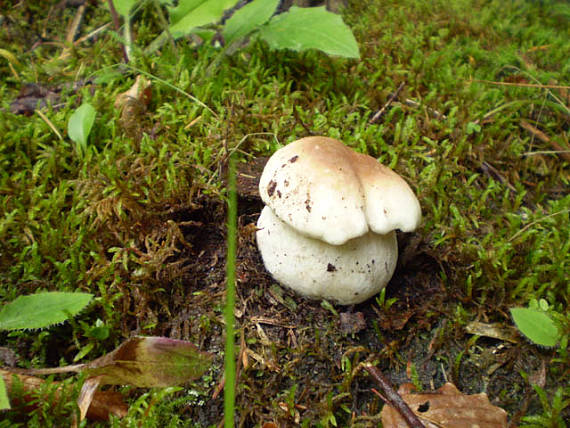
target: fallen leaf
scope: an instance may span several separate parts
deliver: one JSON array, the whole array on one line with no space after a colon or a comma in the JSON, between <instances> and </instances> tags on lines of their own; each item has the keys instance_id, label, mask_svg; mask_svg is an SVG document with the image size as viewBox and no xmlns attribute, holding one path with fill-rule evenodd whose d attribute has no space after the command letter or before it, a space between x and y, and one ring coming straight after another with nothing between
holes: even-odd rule
<instances>
[{"instance_id":1,"label":"fallen leaf","mask_svg":"<svg viewBox=\"0 0 570 428\"><path fill-rule=\"evenodd\" d=\"M29 116L33 114L36 108L42 108L59 100L59 93L53 90L34 83L28 83L23 85L16 99L10 104L10 111L15 114L19 114Z\"/></svg>"},{"instance_id":2,"label":"fallen leaf","mask_svg":"<svg viewBox=\"0 0 570 428\"><path fill-rule=\"evenodd\" d=\"M514 343L518 343L517 334L516 330L513 328L506 327L500 324L496 323L491 324L474 321L466 325L465 329L469 334L473 334L478 335L509 342Z\"/></svg>"},{"instance_id":3,"label":"fallen leaf","mask_svg":"<svg viewBox=\"0 0 570 428\"><path fill-rule=\"evenodd\" d=\"M114 104L115 108L120 111L120 118L119 122L126 135L136 141L140 141L143 136L146 110L151 98L151 81L139 74L130 89L118 95Z\"/></svg>"},{"instance_id":4,"label":"fallen leaf","mask_svg":"<svg viewBox=\"0 0 570 428\"><path fill-rule=\"evenodd\" d=\"M127 415L128 407L124 402L121 394L113 391L95 391L86 413L86 417L91 420L107 420L111 414L121 418ZM17 397L10 397L19 399L13 404L27 406L24 410L34 408L38 400L37 393L45 381L41 378L14 373L8 370L0 369L0 375L5 381L9 396L14 394L12 387L15 376L17 380L17 386L22 389L23 394ZM52 399L57 400L68 392L62 388L71 388L71 385L60 385L56 391L54 397L43 397L43 399ZM56 385L60 382L54 382Z\"/></svg>"},{"instance_id":5,"label":"fallen leaf","mask_svg":"<svg viewBox=\"0 0 570 428\"><path fill-rule=\"evenodd\" d=\"M116 98L114 105L116 109L120 110L126 106L130 103L135 102L141 103L145 107L149 104L151 97L151 82L145 77L141 75L137 76L134 84L128 90L124 92L119 94Z\"/></svg>"},{"instance_id":6,"label":"fallen leaf","mask_svg":"<svg viewBox=\"0 0 570 428\"><path fill-rule=\"evenodd\" d=\"M414 393L412 384L403 384L398 391L403 399L424 424L426 428L470 428L478 426L488 428L501 428L507 426L507 414L505 410L491 404L485 393L470 395L462 394L452 383L447 383L436 391L425 393ZM407 424L397 411L389 405L385 405L381 413L383 428L407 428Z\"/></svg>"},{"instance_id":7,"label":"fallen leaf","mask_svg":"<svg viewBox=\"0 0 570 428\"><path fill-rule=\"evenodd\" d=\"M124 385L130 385L138 387L160 387L175 386L200 377L209 367L213 356L209 353L200 351L196 346L189 342L161 337L133 337L124 342L114 351L87 364L84 371L91 377L101 376L101 384Z\"/></svg>"},{"instance_id":8,"label":"fallen leaf","mask_svg":"<svg viewBox=\"0 0 570 428\"><path fill-rule=\"evenodd\" d=\"M80 421L84 420L95 395L100 384L100 377L93 377L85 380L78 397L77 402L80 412Z\"/></svg>"},{"instance_id":9,"label":"fallen leaf","mask_svg":"<svg viewBox=\"0 0 570 428\"><path fill-rule=\"evenodd\" d=\"M356 313L348 312L341 312L340 315L340 329L343 334L353 334L357 333L366 328L366 323L363 312L354 312Z\"/></svg>"}]
</instances>

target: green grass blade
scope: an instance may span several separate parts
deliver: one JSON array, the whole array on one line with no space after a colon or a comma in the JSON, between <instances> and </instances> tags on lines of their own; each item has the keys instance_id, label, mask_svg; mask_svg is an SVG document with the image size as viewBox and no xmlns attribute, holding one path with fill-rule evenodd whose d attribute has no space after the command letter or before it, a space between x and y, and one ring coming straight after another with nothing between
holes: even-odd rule
<instances>
[{"instance_id":1,"label":"green grass blade","mask_svg":"<svg viewBox=\"0 0 570 428\"><path fill-rule=\"evenodd\" d=\"M226 428L234 427L235 393L236 372L235 361L234 318L235 294L235 271L237 243L237 198L236 183L235 162L231 154L229 160L228 183L228 197L227 244L226 275L226 303L224 313L226 328L225 359L224 415Z\"/></svg>"}]
</instances>

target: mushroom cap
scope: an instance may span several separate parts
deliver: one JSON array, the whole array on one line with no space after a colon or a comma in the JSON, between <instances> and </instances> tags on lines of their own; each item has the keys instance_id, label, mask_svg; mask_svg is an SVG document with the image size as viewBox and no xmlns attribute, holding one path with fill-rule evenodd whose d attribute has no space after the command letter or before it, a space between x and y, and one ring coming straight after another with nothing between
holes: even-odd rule
<instances>
[{"instance_id":1,"label":"mushroom cap","mask_svg":"<svg viewBox=\"0 0 570 428\"><path fill-rule=\"evenodd\" d=\"M278 282L307 297L327 299L345 305L361 303L379 292L390 281L396 266L398 254L396 235L394 231L382 235L371 232L350 240L342 245L332 245L316 239L302 235L277 217L269 207L265 206L258 220L257 243L266 268Z\"/></svg>"},{"instance_id":2,"label":"mushroom cap","mask_svg":"<svg viewBox=\"0 0 570 428\"><path fill-rule=\"evenodd\" d=\"M408 185L400 176L371 157L354 151L338 140L326 137L306 137L291 143L275 152L267 163L260 179L259 189L262 200L272 209L276 216L302 234L335 245L340 245L351 239L364 235L370 230L378 234L386 234L396 229L408 232L415 229L421 220L421 210L418 200Z\"/></svg>"}]
</instances>

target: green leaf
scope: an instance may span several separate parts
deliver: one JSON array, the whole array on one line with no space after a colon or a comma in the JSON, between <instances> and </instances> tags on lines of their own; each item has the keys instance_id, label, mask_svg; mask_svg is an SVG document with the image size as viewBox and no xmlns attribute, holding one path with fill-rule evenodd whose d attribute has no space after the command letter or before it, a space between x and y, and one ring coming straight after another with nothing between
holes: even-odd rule
<instances>
[{"instance_id":1,"label":"green leaf","mask_svg":"<svg viewBox=\"0 0 570 428\"><path fill-rule=\"evenodd\" d=\"M0 311L0 330L10 330L43 328L55 324L63 322L81 311L89 302L93 296L92 294L82 293L58 292L43 292L25 296L21 296L15 299L14 301L3 306Z\"/></svg>"},{"instance_id":2,"label":"green leaf","mask_svg":"<svg viewBox=\"0 0 570 428\"><path fill-rule=\"evenodd\" d=\"M279 4L279 0L255 0L235 12L232 16L225 24L223 31L223 36L227 45L234 41L246 36L270 19Z\"/></svg>"},{"instance_id":3,"label":"green leaf","mask_svg":"<svg viewBox=\"0 0 570 428\"><path fill-rule=\"evenodd\" d=\"M68 135L76 144L77 150L80 156L82 156L86 153L87 147L87 140L95 120L96 112L93 106L87 103L83 103L71 116L68 123Z\"/></svg>"},{"instance_id":4,"label":"green leaf","mask_svg":"<svg viewBox=\"0 0 570 428\"><path fill-rule=\"evenodd\" d=\"M561 337L555 322L544 312L540 310L528 308L513 308L509 310L519 331L535 344L548 347L554 347Z\"/></svg>"},{"instance_id":5,"label":"green leaf","mask_svg":"<svg viewBox=\"0 0 570 428\"><path fill-rule=\"evenodd\" d=\"M0 375L0 410L4 410L9 409L11 408L7 391L5 383L2 375Z\"/></svg>"},{"instance_id":6,"label":"green leaf","mask_svg":"<svg viewBox=\"0 0 570 428\"><path fill-rule=\"evenodd\" d=\"M291 49L297 51L312 49L318 49L328 54L351 58L360 58L358 45L350 29L342 20L340 16L330 12L323 7L302 8L292 7L288 12L275 16L264 26L260 29L259 36L268 43L272 49Z\"/></svg>"},{"instance_id":7,"label":"green leaf","mask_svg":"<svg viewBox=\"0 0 570 428\"><path fill-rule=\"evenodd\" d=\"M130 12L137 0L113 0L113 5L118 14L122 16L123 18L127 18L128 17Z\"/></svg>"},{"instance_id":8,"label":"green leaf","mask_svg":"<svg viewBox=\"0 0 570 428\"><path fill-rule=\"evenodd\" d=\"M122 385L132 385L138 387L158 387L175 386L200 377L211 365L212 354L200 351L196 346L189 342L161 337L134 337L129 339L112 352L87 364L86 372L90 377L101 376L101 384Z\"/></svg>"},{"instance_id":9,"label":"green leaf","mask_svg":"<svg viewBox=\"0 0 570 428\"><path fill-rule=\"evenodd\" d=\"M191 32L194 28L205 25L217 22L221 19L225 10L235 5L238 0L181 0L175 8L170 9L170 13L171 25L169 29L174 37L180 37Z\"/></svg>"}]
</instances>

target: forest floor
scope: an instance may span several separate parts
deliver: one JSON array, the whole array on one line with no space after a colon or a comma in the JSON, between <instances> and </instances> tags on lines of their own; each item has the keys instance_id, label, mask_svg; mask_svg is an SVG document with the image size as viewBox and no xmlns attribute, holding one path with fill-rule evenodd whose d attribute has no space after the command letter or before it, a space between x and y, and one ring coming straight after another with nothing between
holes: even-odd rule
<instances>
[{"instance_id":1,"label":"forest floor","mask_svg":"<svg viewBox=\"0 0 570 428\"><path fill-rule=\"evenodd\" d=\"M463 394L486 393L493 404L507 410L510 426L562 426L570 417L570 358L563 346L539 347L516 332L509 310L543 298L566 339L569 334L570 256L569 134L570 120L570 6L565 1L354 1L341 13L359 43L361 60L334 58L318 52L271 51L263 42L255 42L226 57L215 44L186 36L149 55L143 50L163 31L152 2L143 2L132 19L134 48L131 62L123 64L122 34L114 33L106 2L53 2L13 2L0 16L0 302L43 290L93 292L96 301L71 321L39 331L0 332L1 355L11 352L17 367L51 367L99 358L133 335L163 336L187 340L215 355L211 369L200 379L184 387L146 390L115 386L130 406L127 417L106 422L87 422L88 426L217 426L223 419L224 306L226 267L226 173L228 149L238 157L238 225L236 339L238 375L235 418L237 426L379 426L383 401L370 390L378 385L358 366L363 362L374 363L395 386L408 382L427 392L452 381ZM266 158L284 144L308 135L327 135L374 157L403 176L419 197L424 218L418 231L398 234L400 262L384 293L352 308L306 299L278 286L265 269L255 243L255 223L263 206L256 186ZM8 410L0 426L67 426L70 407L43 399L34 410ZM69 117L85 101L98 112L85 150L79 150L66 134ZM114 107L119 94L129 89L141 74L151 82L148 96L122 108ZM81 25L69 41L69 27L83 6ZM92 335L95 327L106 330L105 338ZM384 113L372 124L369 120L382 108Z\"/></svg>"}]
</instances>

